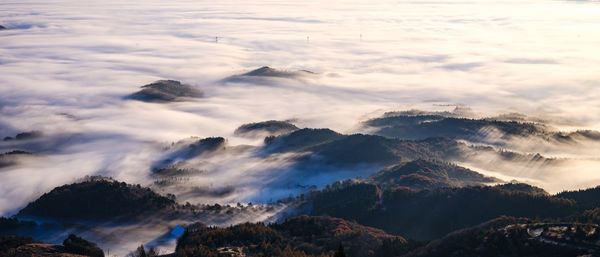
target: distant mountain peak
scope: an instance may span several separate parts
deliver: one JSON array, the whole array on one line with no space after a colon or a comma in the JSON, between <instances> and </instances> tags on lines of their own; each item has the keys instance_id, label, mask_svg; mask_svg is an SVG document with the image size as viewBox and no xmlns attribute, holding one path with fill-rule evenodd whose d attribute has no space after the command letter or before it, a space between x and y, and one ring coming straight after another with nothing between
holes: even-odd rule
<instances>
[{"instance_id":1,"label":"distant mountain peak","mask_svg":"<svg viewBox=\"0 0 600 257\"><path fill-rule=\"evenodd\" d=\"M272 68L268 66L263 66L263 67L253 70L242 75L245 76L253 76L274 77L293 77L310 74L314 74L316 73L310 71L304 70L292 71L280 70Z\"/></svg>"},{"instance_id":2,"label":"distant mountain peak","mask_svg":"<svg viewBox=\"0 0 600 257\"><path fill-rule=\"evenodd\" d=\"M298 130L299 128L290 122L284 121L269 120L269 121L258 122L254 123L243 124L234 131L234 134L238 136L251 136L249 137L258 136L277 136L289 133Z\"/></svg>"},{"instance_id":3,"label":"distant mountain peak","mask_svg":"<svg viewBox=\"0 0 600 257\"><path fill-rule=\"evenodd\" d=\"M289 79L302 80L316 74L316 73L306 70L284 70L272 68L268 66L262 66L262 67L255 69L245 73L230 76L222 80L222 82L244 82L265 85L263 84L270 81L273 79Z\"/></svg>"},{"instance_id":4,"label":"distant mountain peak","mask_svg":"<svg viewBox=\"0 0 600 257\"><path fill-rule=\"evenodd\" d=\"M198 89L186 84L182 84L181 82L173 80L159 80L152 83L142 86L140 91L132 94L125 98L136 100L148 102L167 102L180 101L186 98L200 98L204 97L203 92Z\"/></svg>"}]
</instances>

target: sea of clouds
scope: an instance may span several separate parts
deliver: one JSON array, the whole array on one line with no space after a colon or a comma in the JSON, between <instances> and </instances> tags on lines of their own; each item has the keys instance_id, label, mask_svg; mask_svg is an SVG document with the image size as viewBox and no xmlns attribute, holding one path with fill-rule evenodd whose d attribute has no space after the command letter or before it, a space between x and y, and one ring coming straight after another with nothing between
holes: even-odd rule
<instances>
[{"instance_id":1,"label":"sea of clouds","mask_svg":"<svg viewBox=\"0 0 600 257\"><path fill-rule=\"evenodd\" d=\"M192 136L225 136L230 145L248 144L260 145L261 141L234 137L233 132L240 124L266 120L293 120L299 127L327 127L343 133L359 132L359 122L387 111L417 108L451 110L447 105L468 106L481 116L517 112L544 119L557 128L568 130L581 128L600 129L600 32L600 5L596 2L531 0L525 1L302 1L109 1L19 1L0 1L0 24L9 29L0 31L0 137L11 136L24 131L42 131L45 136L32 143L41 155L0 171L0 215L10 215L54 187L77 180L86 175L103 175L131 183L152 184L150 164L160 158L171 143ZM527 170L515 175L512 165L505 179L520 178L555 192L600 184L597 147L578 148L562 153L554 147L531 148L555 156L569 154L581 162L551 171ZM244 176L249 171L257 175L262 164L271 169L274 163L244 159L242 155L219 161L224 163L203 184L241 185L245 194L227 198L227 202L263 199L254 181L264 179L266 175ZM157 79L175 79L203 90L207 98L191 101L162 104L125 100L124 96ZM262 66L291 71L308 70L317 74L298 78L282 78L263 81L228 81L224 79ZM13 143L0 143L1 153L25 146ZM341 177L319 178L323 185ZM532 147L526 142L514 142L518 145Z\"/></svg>"}]
</instances>

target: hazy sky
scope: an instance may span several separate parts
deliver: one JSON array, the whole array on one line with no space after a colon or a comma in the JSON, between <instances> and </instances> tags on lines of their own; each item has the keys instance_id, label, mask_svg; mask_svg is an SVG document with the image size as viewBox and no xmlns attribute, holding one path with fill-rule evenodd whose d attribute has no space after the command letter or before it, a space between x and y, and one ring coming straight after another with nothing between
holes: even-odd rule
<instances>
[{"instance_id":1,"label":"hazy sky","mask_svg":"<svg viewBox=\"0 0 600 257\"><path fill-rule=\"evenodd\" d=\"M10 29L0 32L0 137L11 136L21 131L40 130L57 139L51 142L42 142L51 156L0 173L0 214L11 213L49 189L89 174L103 174L134 183L149 184L148 164L159 156L163 145L191 136L226 136L231 144L252 143L232 136L233 130L242 123L274 119L295 119L298 126L328 127L344 133L354 132L359 121L384 111L411 108L434 108L438 105L459 104L469 106L482 115L506 112L520 112L550 119L554 125L566 128L600 128L600 32L600 4L589 1L312 1L252 1L77 1L19 1L0 1L0 24ZM125 101L122 97L157 79L174 79L199 87L208 97L197 101L165 104ZM258 83L223 83L221 79L266 65L283 70L309 70L319 74L302 79L282 79ZM4 153L14 146L3 144L0 148Z\"/></svg>"}]
</instances>

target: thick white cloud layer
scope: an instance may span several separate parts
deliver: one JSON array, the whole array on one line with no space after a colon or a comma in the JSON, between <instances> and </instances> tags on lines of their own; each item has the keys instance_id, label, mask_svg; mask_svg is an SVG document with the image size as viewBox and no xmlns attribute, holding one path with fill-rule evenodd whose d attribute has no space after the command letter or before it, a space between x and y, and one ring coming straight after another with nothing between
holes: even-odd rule
<instances>
[{"instance_id":1,"label":"thick white cloud layer","mask_svg":"<svg viewBox=\"0 0 600 257\"><path fill-rule=\"evenodd\" d=\"M343 132L355 132L357 122L385 110L430 107L441 104L464 104L481 113L520 112L550 119L555 126L570 129L577 127L600 128L600 74L598 69L600 61L600 3L580 1L505 1L300 1L293 3L282 1L125 1L1 1L0 24L10 29L0 32L0 136L12 136L21 131L40 130L48 137L69 137L71 144L48 144L46 153L53 154L0 173L0 214L12 214L29 201L56 186L87 175L102 174L133 183L150 184L149 163L157 159L164 144L191 136L226 136L232 145L249 142L232 136L233 130L242 123L275 119L296 119L299 126L328 127ZM207 97L196 101L160 104L122 100L124 96L157 79L174 79L202 88ZM258 83L225 83L221 79L266 65L285 70L309 70L319 74L300 79L278 79ZM587 160L579 177L563 186L559 180L548 187L555 191L578 187L600 181L591 171L599 166ZM2 144L0 151L12 150L10 144ZM239 170L230 172L239 177Z\"/></svg>"}]
</instances>

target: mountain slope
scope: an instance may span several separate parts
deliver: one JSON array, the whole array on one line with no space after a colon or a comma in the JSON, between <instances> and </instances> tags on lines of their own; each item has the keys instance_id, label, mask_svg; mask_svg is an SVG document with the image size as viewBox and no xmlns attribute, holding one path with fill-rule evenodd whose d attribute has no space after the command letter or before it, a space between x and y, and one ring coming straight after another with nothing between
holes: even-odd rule
<instances>
[{"instance_id":1,"label":"mountain slope","mask_svg":"<svg viewBox=\"0 0 600 257\"><path fill-rule=\"evenodd\" d=\"M600 253L594 243L600 235L593 226L586 226L573 223L569 224L535 223L528 219L508 217L501 217L473 227L453 232L442 238L431 242L425 246L402 256L406 257L487 256L508 256L555 257L596 256Z\"/></svg>"},{"instance_id":2,"label":"mountain slope","mask_svg":"<svg viewBox=\"0 0 600 257\"><path fill-rule=\"evenodd\" d=\"M138 186L129 185L123 182L101 179L61 186L56 188L30 203L18 213L18 217L32 217L47 218L61 220L84 220L88 221L101 220L105 220L134 219L149 215L155 215L175 207L176 204L174 200L158 195L149 189Z\"/></svg>"},{"instance_id":3,"label":"mountain slope","mask_svg":"<svg viewBox=\"0 0 600 257\"><path fill-rule=\"evenodd\" d=\"M359 134L343 135L328 129L300 129L289 134L277 137L267 137L265 150L270 153L299 152L308 152L317 157L325 163L329 164L347 166L345 165L367 164L388 165L407 160L422 159L443 159L461 155L464 145L448 138L431 138L415 141L386 138L381 136Z\"/></svg>"},{"instance_id":4,"label":"mountain slope","mask_svg":"<svg viewBox=\"0 0 600 257\"><path fill-rule=\"evenodd\" d=\"M407 162L389 167L371 176L369 180L381 187L390 188L401 186L409 187L413 189L419 189L445 187L460 187L478 185L483 185L487 183L499 182L499 180L494 178L484 176L474 171L459 166L432 160L418 159L418 160Z\"/></svg>"},{"instance_id":5,"label":"mountain slope","mask_svg":"<svg viewBox=\"0 0 600 257\"><path fill-rule=\"evenodd\" d=\"M521 119L506 119L502 117L486 118L474 119L461 117L455 113L435 112L423 112L413 111L411 112L390 112L386 113L381 117L368 120L363 123L364 127L375 129L375 134L389 137L393 137L407 139L422 139L430 137L448 137L456 139L462 139L477 142L494 142L499 139L510 139L510 137L537 137L546 141L565 142L573 143L579 140L600 140L600 131L582 130L570 132L564 132L556 131L541 122L532 122Z\"/></svg>"},{"instance_id":6,"label":"mountain slope","mask_svg":"<svg viewBox=\"0 0 600 257\"><path fill-rule=\"evenodd\" d=\"M313 208L311 215L329 215L350 220L355 220L360 224L383 229L389 233L400 234L414 239L429 240L440 237L452 231L474 225L504 215L519 217L539 218L556 218L565 217L575 213L576 209L575 201L548 195L533 194L503 189L497 186L452 188L441 188L417 191L404 187L399 187L392 190L381 190L375 185L360 183L349 183L344 185L329 188L319 192L312 192Z\"/></svg>"}]
</instances>

